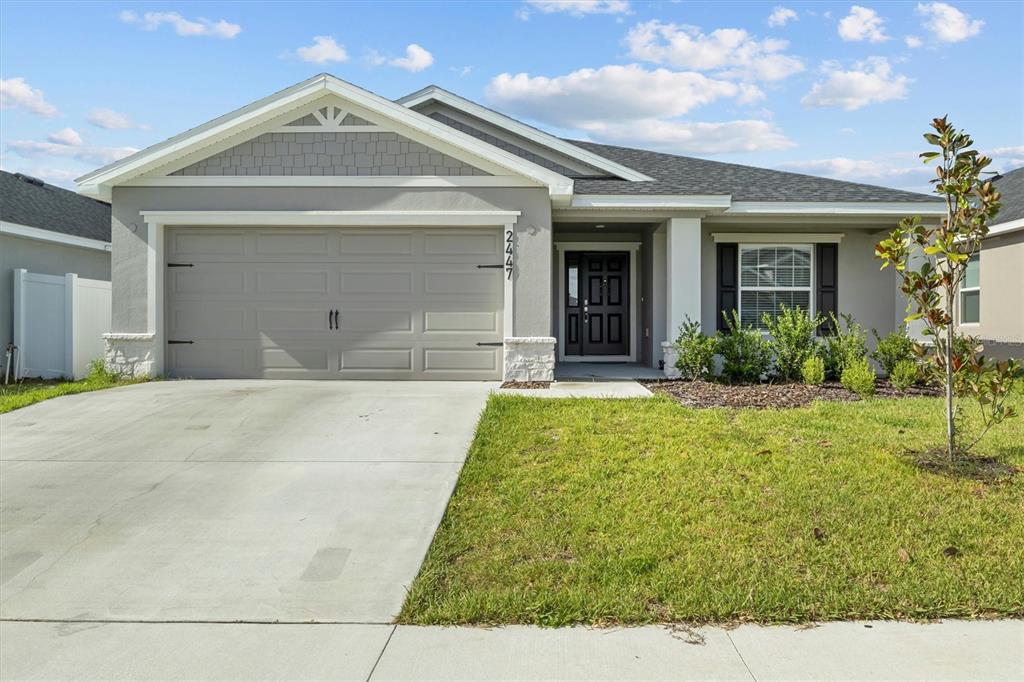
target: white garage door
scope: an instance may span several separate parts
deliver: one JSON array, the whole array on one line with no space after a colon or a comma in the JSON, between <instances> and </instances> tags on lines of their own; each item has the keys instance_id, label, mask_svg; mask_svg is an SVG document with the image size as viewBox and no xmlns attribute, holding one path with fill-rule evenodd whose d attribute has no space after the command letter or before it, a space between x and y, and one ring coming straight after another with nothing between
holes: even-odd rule
<instances>
[{"instance_id":1,"label":"white garage door","mask_svg":"<svg viewBox=\"0 0 1024 682\"><path fill-rule=\"evenodd\" d=\"M252 228L182 227L167 229L165 302L166 362L170 376L187 377L496 380L502 377L503 269L489 267L503 262L501 230L494 228Z\"/></svg>"}]
</instances>

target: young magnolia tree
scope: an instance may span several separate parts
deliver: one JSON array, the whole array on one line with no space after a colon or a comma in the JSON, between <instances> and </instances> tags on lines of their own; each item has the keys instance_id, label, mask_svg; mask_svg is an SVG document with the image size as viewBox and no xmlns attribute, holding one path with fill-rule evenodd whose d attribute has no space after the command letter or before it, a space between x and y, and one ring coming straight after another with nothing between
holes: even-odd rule
<instances>
[{"instance_id":1,"label":"young magnolia tree","mask_svg":"<svg viewBox=\"0 0 1024 682\"><path fill-rule=\"evenodd\" d=\"M937 162L935 192L945 200L946 214L937 227L924 225L919 217L904 218L890 236L875 246L876 256L883 260L882 269L892 265L902 278L902 290L909 299L907 320L922 320L925 326L924 333L930 340L930 350L920 346L917 351L928 358L928 366L945 391L946 453L951 463L968 452L991 427L1015 413L1005 401L1014 381L1020 376L1020 366L1014 361L994 363L979 355L980 347L975 339L956 334L954 306L971 257L978 252L988 231L988 222L998 213L1001 196L982 175L992 161L972 149L973 141L965 131L957 130L945 117L932 120L933 131L924 135L925 141L939 149L919 154L925 163ZM959 403L967 397L973 398L980 409L981 427L970 440L963 427L964 414Z\"/></svg>"}]
</instances>

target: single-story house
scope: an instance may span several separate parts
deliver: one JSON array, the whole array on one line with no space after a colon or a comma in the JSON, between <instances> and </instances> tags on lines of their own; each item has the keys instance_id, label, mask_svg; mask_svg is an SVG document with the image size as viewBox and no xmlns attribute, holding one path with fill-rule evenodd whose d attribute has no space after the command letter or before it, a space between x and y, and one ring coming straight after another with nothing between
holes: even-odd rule
<instances>
[{"instance_id":1,"label":"single-story house","mask_svg":"<svg viewBox=\"0 0 1024 682\"><path fill-rule=\"evenodd\" d=\"M820 312L846 312L883 334L897 327L905 312L892 270L880 271L872 246L904 215L917 214L934 221L944 208L933 196L797 174L559 138L432 85L395 102L324 73L80 177L79 192L113 202L113 332L107 336L109 362L123 371L197 377L550 380L555 362L605 361L662 367L669 339L688 316L713 333L724 310L736 309L752 323L784 302Z\"/></svg>"},{"instance_id":2,"label":"single-story house","mask_svg":"<svg viewBox=\"0 0 1024 682\"><path fill-rule=\"evenodd\" d=\"M62 275L73 273L87 279L111 281L111 208L109 204L19 173L0 172L0 354L13 339L13 291L14 271L21 268L42 275Z\"/></svg>"},{"instance_id":3,"label":"single-story house","mask_svg":"<svg viewBox=\"0 0 1024 682\"><path fill-rule=\"evenodd\" d=\"M956 309L959 331L977 337L983 342L985 355L1002 359L1009 357L1024 359L1024 168L1018 168L994 178L994 184L1001 194L1001 208L984 241L981 250L969 262L965 281L961 287L959 304Z\"/></svg>"}]
</instances>

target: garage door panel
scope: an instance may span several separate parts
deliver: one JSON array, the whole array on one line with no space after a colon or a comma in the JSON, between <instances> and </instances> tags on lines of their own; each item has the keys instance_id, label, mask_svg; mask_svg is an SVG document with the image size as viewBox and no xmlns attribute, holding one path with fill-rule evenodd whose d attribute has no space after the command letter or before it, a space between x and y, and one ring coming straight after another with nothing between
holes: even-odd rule
<instances>
[{"instance_id":1,"label":"garage door panel","mask_svg":"<svg viewBox=\"0 0 1024 682\"><path fill-rule=\"evenodd\" d=\"M413 333L413 312L409 310L355 310L341 309L338 316L339 322L338 329L343 332L398 333Z\"/></svg>"},{"instance_id":2,"label":"garage door panel","mask_svg":"<svg viewBox=\"0 0 1024 682\"><path fill-rule=\"evenodd\" d=\"M491 257L500 252L498 233L492 231L482 232L466 232L454 230L446 231L427 231L425 235L424 254L437 256L443 255Z\"/></svg>"},{"instance_id":3,"label":"garage door panel","mask_svg":"<svg viewBox=\"0 0 1024 682\"><path fill-rule=\"evenodd\" d=\"M496 371L498 367L498 349L486 347L477 349L455 348L424 348L424 372L465 372Z\"/></svg>"},{"instance_id":4,"label":"garage door panel","mask_svg":"<svg viewBox=\"0 0 1024 682\"><path fill-rule=\"evenodd\" d=\"M414 278L413 273L400 271L368 272L343 272L340 276L340 293L345 294L358 294L377 295L414 294Z\"/></svg>"},{"instance_id":5,"label":"garage door panel","mask_svg":"<svg viewBox=\"0 0 1024 682\"><path fill-rule=\"evenodd\" d=\"M172 257L202 255L207 257L220 256L244 256L246 252L246 233L241 231L220 231L203 228L184 230L180 229L172 233L168 250L168 255Z\"/></svg>"},{"instance_id":6,"label":"garage door panel","mask_svg":"<svg viewBox=\"0 0 1024 682\"><path fill-rule=\"evenodd\" d=\"M339 370L383 370L412 372L413 368L413 347L405 348L350 348L340 351Z\"/></svg>"},{"instance_id":7,"label":"garage door panel","mask_svg":"<svg viewBox=\"0 0 1024 682\"><path fill-rule=\"evenodd\" d=\"M290 270L262 270L256 272L256 292L263 294L326 294L330 292L331 271L327 269L314 270L300 269Z\"/></svg>"},{"instance_id":8,"label":"garage door panel","mask_svg":"<svg viewBox=\"0 0 1024 682\"><path fill-rule=\"evenodd\" d=\"M169 365L172 369L172 375L181 378L244 378L252 375L253 368L247 359L255 349L255 342L205 340L191 344L171 345L168 350Z\"/></svg>"},{"instance_id":9,"label":"garage door panel","mask_svg":"<svg viewBox=\"0 0 1024 682\"><path fill-rule=\"evenodd\" d=\"M426 311L424 315L424 330L425 334L438 333L465 332L488 332L497 333L499 324L497 313L490 311Z\"/></svg>"},{"instance_id":10,"label":"garage door panel","mask_svg":"<svg viewBox=\"0 0 1024 682\"><path fill-rule=\"evenodd\" d=\"M329 327L328 318L328 311L325 306L313 309L279 308L273 308L263 307L256 310L257 330L261 332L327 332Z\"/></svg>"},{"instance_id":11,"label":"garage door panel","mask_svg":"<svg viewBox=\"0 0 1024 682\"><path fill-rule=\"evenodd\" d=\"M403 232L383 231L350 232L342 233L340 237L339 251L342 256L412 256L414 252L414 233L410 231Z\"/></svg>"},{"instance_id":12,"label":"garage door panel","mask_svg":"<svg viewBox=\"0 0 1024 682\"><path fill-rule=\"evenodd\" d=\"M175 268L169 269L168 291L173 294L234 295L245 293L245 272L240 270L212 267L208 265L201 268Z\"/></svg>"},{"instance_id":13,"label":"garage door panel","mask_svg":"<svg viewBox=\"0 0 1024 682\"><path fill-rule=\"evenodd\" d=\"M219 336L245 333L247 329L247 311L245 306L240 304L201 301L185 305L179 303L171 304L168 308L168 333L174 338L196 334Z\"/></svg>"},{"instance_id":14,"label":"garage door panel","mask_svg":"<svg viewBox=\"0 0 1024 682\"><path fill-rule=\"evenodd\" d=\"M286 370L329 371L330 367L330 351L326 348L285 348L265 348L261 350L261 366L267 370Z\"/></svg>"},{"instance_id":15,"label":"garage door panel","mask_svg":"<svg viewBox=\"0 0 1024 682\"><path fill-rule=\"evenodd\" d=\"M328 253L329 232L325 230L321 231L308 232L302 231L260 232L256 234L255 243L255 253L260 256L277 256L286 255L321 256Z\"/></svg>"},{"instance_id":16,"label":"garage door panel","mask_svg":"<svg viewBox=\"0 0 1024 682\"><path fill-rule=\"evenodd\" d=\"M390 228L339 228L305 229L254 227L229 230L202 228L168 228L167 256L194 266L167 269L166 292L168 338L192 341L192 345L168 346L168 366L173 376L223 377L496 380L501 377L502 348L477 343L497 343L502 339L504 279L502 270L477 268L482 264L501 262L503 245L500 229Z\"/></svg>"},{"instance_id":17,"label":"garage door panel","mask_svg":"<svg viewBox=\"0 0 1024 682\"><path fill-rule=\"evenodd\" d=\"M424 292L430 294L457 294L464 295L468 292L474 292L474 295L493 295L500 291L503 284L493 270L485 269L474 271L429 271L424 274L425 280Z\"/></svg>"}]
</instances>

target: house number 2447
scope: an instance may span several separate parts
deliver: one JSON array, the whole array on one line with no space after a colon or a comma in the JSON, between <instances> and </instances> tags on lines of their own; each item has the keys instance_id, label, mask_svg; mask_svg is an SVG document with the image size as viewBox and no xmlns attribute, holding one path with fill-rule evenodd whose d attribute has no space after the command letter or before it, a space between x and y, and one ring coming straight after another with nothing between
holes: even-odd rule
<instances>
[{"instance_id":1,"label":"house number 2447","mask_svg":"<svg viewBox=\"0 0 1024 682\"><path fill-rule=\"evenodd\" d=\"M505 263L505 269L508 281L512 279L514 269L513 250L513 230L506 230L505 235L505 252L506 256Z\"/></svg>"}]
</instances>

